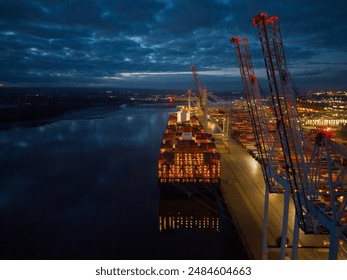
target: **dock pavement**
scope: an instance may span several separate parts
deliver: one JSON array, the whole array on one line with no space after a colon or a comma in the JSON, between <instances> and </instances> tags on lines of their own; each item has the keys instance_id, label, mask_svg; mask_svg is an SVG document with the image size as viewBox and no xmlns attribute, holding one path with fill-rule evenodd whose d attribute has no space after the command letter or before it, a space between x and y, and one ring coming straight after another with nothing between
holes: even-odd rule
<instances>
[{"instance_id":1,"label":"dock pavement","mask_svg":"<svg viewBox=\"0 0 347 280\"><path fill-rule=\"evenodd\" d=\"M234 138L226 142L221 135L214 135L217 150L221 153L222 161L222 182L221 189L232 218L241 237L244 246L250 259L260 260L263 259L262 252L262 237L263 231L265 186L260 163L253 158ZM283 205L283 194L270 194L269 203L268 228L268 252L267 259L273 259L275 260L280 258L280 249L276 241L281 235L282 227ZM324 260L328 259L328 245L329 237L326 235L306 235L300 230L299 240L298 259L313 260ZM291 199L289 211L288 238L288 247L286 250L286 259L291 259L291 245L293 234L293 230L295 210ZM339 258L343 256L339 253Z\"/></svg>"}]
</instances>

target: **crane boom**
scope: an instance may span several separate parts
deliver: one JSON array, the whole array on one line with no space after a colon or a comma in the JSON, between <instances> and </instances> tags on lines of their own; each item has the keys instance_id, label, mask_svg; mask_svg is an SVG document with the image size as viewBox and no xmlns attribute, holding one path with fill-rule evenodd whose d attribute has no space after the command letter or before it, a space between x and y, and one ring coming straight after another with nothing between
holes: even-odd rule
<instances>
[{"instance_id":1,"label":"crane boom","mask_svg":"<svg viewBox=\"0 0 347 280\"><path fill-rule=\"evenodd\" d=\"M276 181L276 163L278 160L275 150L276 144L275 146L274 136L269 133L269 126L264 105L262 101L259 85L256 75L255 75L247 38L232 37L230 41L234 46L239 66L240 73L243 85L243 88L247 103L248 111L250 116L257 148L259 154L261 159L263 173L265 184L270 193L277 193L283 191L282 185Z\"/></svg>"},{"instance_id":2,"label":"crane boom","mask_svg":"<svg viewBox=\"0 0 347 280\"><path fill-rule=\"evenodd\" d=\"M204 128L207 129L207 99L208 91L205 85L199 76L195 66L193 65L192 64L191 68L198 96L198 107L202 116L202 123Z\"/></svg>"},{"instance_id":3,"label":"crane boom","mask_svg":"<svg viewBox=\"0 0 347 280\"><path fill-rule=\"evenodd\" d=\"M259 37L261 44L266 71L276 120L277 130L279 133L284 159L285 175L293 198L300 227L307 233L314 233L314 227L309 215L307 214L308 210L307 199L308 184L307 177L308 173L306 164L307 160L306 152L303 146L304 139L299 120L296 103L296 99L291 89L291 82L285 56L281 35L278 17L274 16L267 19L266 13L261 13L253 18L252 25L257 25Z\"/></svg>"},{"instance_id":4,"label":"crane boom","mask_svg":"<svg viewBox=\"0 0 347 280\"><path fill-rule=\"evenodd\" d=\"M272 100L274 113L284 158L285 184L290 188L295 207L299 227L306 233L325 233L329 230L330 238L329 259L337 259L338 242L341 237L346 239L347 229L346 219L347 191L347 170L346 166L347 156L346 148L339 145L330 139L329 134L323 131L318 133L313 144L313 149L305 141L296 103L295 88L287 66L280 28L278 16L267 17L267 13L261 13L253 18L252 24L257 26ZM307 157L310 149L312 150L311 157ZM324 201L328 198L330 208Z\"/></svg>"}]
</instances>

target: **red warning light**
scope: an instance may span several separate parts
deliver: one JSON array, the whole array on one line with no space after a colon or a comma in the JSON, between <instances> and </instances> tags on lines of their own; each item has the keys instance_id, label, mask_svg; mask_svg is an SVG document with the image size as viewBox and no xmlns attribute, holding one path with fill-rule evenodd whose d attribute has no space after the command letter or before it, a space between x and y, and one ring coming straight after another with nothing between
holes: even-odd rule
<instances>
[{"instance_id":1,"label":"red warning light","mask_svg":"<svg viewBox=\"0 0 347 280\"><path fill-rule=\"evenodd\" d=\"M174 103L175 101L176 100L172 97L171 97L167 100L169 100L169 103Z\"/></svg>"},{"instance_id":2,"label":"red warning light","mask_svg":"<svg viewBox=\"0 0 347 280\"><path fill-rule=\"evenodd\" d=\"M326 138L334 138L335 136L335 135L331 130L331 128L326 128L320 131L323 133Z\"/></svg>"},{"instance_id":3,"label":"red warning light","mask_svg":"<svg viewBox=\"0 0 347 280\"><path fill-rule=\"evenodd\" d=\"M335 135L331 130L330 128L325 128L327 129L323 129L319 131L318 132L315 138L315 144L321 146L322 144L323 137L324 138L330 139L334 137L335 137Z\"/></svg>"}]
</instances>

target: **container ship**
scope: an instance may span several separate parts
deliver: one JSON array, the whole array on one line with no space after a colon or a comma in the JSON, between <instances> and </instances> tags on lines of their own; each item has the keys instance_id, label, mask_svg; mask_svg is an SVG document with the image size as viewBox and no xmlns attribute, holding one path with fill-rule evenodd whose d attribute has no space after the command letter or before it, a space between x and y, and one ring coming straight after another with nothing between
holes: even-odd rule
<instances>
[{"instance_id":1,"label":"container ship","mask_svg":"<svg viewBox=\"0 0 347 280\"><path fill-rule=\"evenodd\" d=\"M200 192L219 188L221 183L221 159L220 154L216 151L216 147L211 134L205 132L203 127L198 118L191 110L183 107L178 112L169 114L168 122L165 132L163 135L158 163L158 177L159 185L162 190L168 190L188 192Z\"/></svg>"}]
</instances>

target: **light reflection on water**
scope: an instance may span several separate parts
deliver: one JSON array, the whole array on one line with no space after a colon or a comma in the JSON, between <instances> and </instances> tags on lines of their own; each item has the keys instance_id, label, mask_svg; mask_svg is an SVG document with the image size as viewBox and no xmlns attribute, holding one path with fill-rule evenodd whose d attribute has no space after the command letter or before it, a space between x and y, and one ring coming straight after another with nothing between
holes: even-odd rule
<instances>
[{"instance_id":1,"label":"light reflection on water","mask_svg":"<svg viewBox=\"0 0 347 280\"><path fill-rule=\"evenodd\" d=\"M160 192L157 186L157 160L162 134L166 125L168 113L175 110L166 108L126 108L113 111L108 109L96 111L92 109L73 113L63 117L50 124L27 128L14 128L0 132L0 220L2 224L0 239L6 241L0 251L1 259L171 259L180 258L205 259L242 258L243 253L233 251L232 246L239 246L239 239L233 240L235 234L228 224L218 235L204 232L180 232L172 234L160 234L158 222L160 199ZM189 248L189 253L183 254Z\"/></svg>"}]
</instances>

